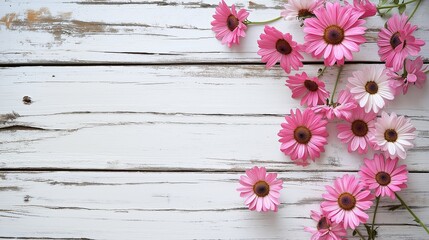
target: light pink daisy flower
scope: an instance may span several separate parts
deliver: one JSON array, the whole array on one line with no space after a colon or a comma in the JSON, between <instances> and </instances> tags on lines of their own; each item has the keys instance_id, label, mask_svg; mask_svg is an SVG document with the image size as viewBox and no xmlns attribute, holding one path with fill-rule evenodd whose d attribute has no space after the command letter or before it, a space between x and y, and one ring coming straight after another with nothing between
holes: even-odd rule
<instances>
[{"instance_id":1,"label":"light pink daisy flower","mask_svg":"<svg viewBox=\"0 0 429 240\"><path fill-rule=\"evenodd\" d=\"M222 42L222 44L227 44L229 48L234 44L239 44L239 37L245 37L246 35L245 31L247 27L244 23L249 14L246 9L242 9L237 12L234 4L229 8L227 4L222 0L216 8L216 12L213 16L214 19L211 23L212 29L216 34L216 38Z\"/></svg>"},{"instance_id":2,"label":"light pink daisy flower","mask_svg":"<svg viewBox=\"0 0 429 240\"><path fill-rule=\"evenodd\" d=\"M379 155L375 154L373 159L365 159L364 164L361 168L359 172L361 179L364 183L370 190L375 189L375 194L377 197L382 196L380 197L388 196L393 200L396 198L395 193L407 187L406 183L408 178L407 174L406 165L397 166L398 158L392 159L388 158L385 160L382 154Z\"/></svg>"},{"instance_id":3,"label":"light pink daisy flower","mask_svg":"<svg viewBox=\"0 0 429 240\"><path fill-rule=\"evenodd\" d=\"M305 71L301 74L297 74L294 76L289 76L289 80L286 80L286 84L292 91L292 98L301 98L301 105L305 104L308 106L315 106L319 104L323 104L329 96L329 92L326 91L324 82L321 81L316 77L309 78Z\"/></svg>"},{"instance_id":4,"label":"light pink daisy flower","mask_svg":"<svg viewBox=\"0 0 429 240\"><path fill-rule=\"evenodd\" d=\"M260 48L257 53L262 57L262 62L266 63L266 68L269 69L274 66L278 62L280 62L280 66L284 69L286 73L290 73L291 67L296 70L297 70L304 65L300 60L304 58L299 52L302 48L296 42L292 40L292 36L288 33L282 34L280 31L273 27L266 25L264 29L264 33L260 35L260 40L257 41Z\"/></svg>"},{"instance_id":5,"label":"light pink daisy flower","mask_svg":"<svg viewBox=\"0 0 429 240\"><path fill-rule=\"evenodd\" d=\"M389 78L387 75L387 70L381 66L377 66L371 65L369 66L365 66L363 70L359 71L354 71L353 76L348 78L348 87L355 100L359 103L360 107L364 108L367 113L371 111L378 113L385 105L388 100L393 100L394 98L393 90L390 86L389 82Z\"/></svg>"},{"instance_id":6,"label":"light pink daisy flower","mask_svg":"<svg viewBox=\"0 0 429 240\"><path fill-rule=\"evenodd\" d=\"M386 62L386 67L393 68L393 71L399 71L403 66L403 62L409 55L413 56L417 56L420 51L420 47L426 43L421 39L417 39L412 35L417 28L416 24L413 26L407 22L408 17L405 15L394 14L387 22L387 28L382 28L378 34L379 40L378 38L377 44L380 48L378 52L381 60Z\"/></svg>"},{"instance_id":7,"label":"light pink daisy flower","mask_svg":"<svg viewBox=\"0 0 429 240\"><path fill-rule=\"evenodd\" d=\"M373 16L375 16L377 12L377 8L376 5L369 0L353 0L353 9L356 11L362 12L363 13L361 17L359 18L365 18ZM346 3L348 3L347 1Z\"/></svg>"},{"instance_id":8,"label":"light pink daisy flower","mask_svg":"<svg viewBox=\"0 0 429 240\"><path fill-rule=\"evenodd\" d=\"M352 52L359 52L359 45L365 42L364 34L366 29L363 25L366 20L359 19L363 13L355 11L349 6L341 6L338 2L334 3L327 2L325 8L319 8L313 12L317 18L307 18L304 22L304 27L306 46L306 51L316 58L324 57L324 62L326 66L333 66L336 61L338 65L343 65L345 60L353 60Z\"/></svg>"},{"instance_id":9,"label":"light pink daisy flower","mask_svg":"<svg viewBox=\"0 0 429 240\"><path fill-rule=\"evenodd\" d=\"M372 206L374 197L369 190L365 190L363 183L359 182L359 180L353 176L346 174L341 178L337 178L334 182L334 187L326 186L327 193L322 195L326 201L322 202L321 205L322 209L333 222L338 223L343 223L344 228L349 228L354 229L361 223L366 223L368 216L364 211L368 210Z\"/></svg>"},{"instance_id":10,"label":"light pink daisy flower","mask_svg":"<svg viewBox=\"0 0 429 240\"><path fill-rule=\"evenodd\" d=\"M304 19L308 17L314 16L313 11L323 6L325 0L288 0L288 1L284 6L285 10L281 12L281 16L282 16L287 20L300 19Z\"/></svg>"},{"instance_id":11,"label":"light pink daisy flower","mask_svg":"<svg viewBox=\"0 0 429 240\"><path fill-rule=\"evenodd\" d=\"M427 77L425 73L427 66L423 66L423 61L421 55L414 60L408 59L405 60L405 71L400 75L390 70L387 74L390 78L389 84L394 90L395 95L399 94L401 89L403 94L407 93L410 84L416 85L418 88L422 88L425 81Z\"/></svg>"},{"instance_id":12,"label":"light pink daisy flower","mask_svg":"<svg viewBox=\"0 0 429 240\"><path fill-rule=\"evenodd\" d=\"M371 112L369 113L365 113L362 108L358 108L353 111L352 117L345 123L339 124L337 125L338 133L338 138L344 143L348 143L348 152L358 151L359 154L365 154L370 146L372 148L370 140L373 133L373 129L375 128L374 122L375 123L376 114Z\"/></svg>"},{"instance_id":13,"label":"light pink daisy flower","mask_svg":"<svg viewBox=\"0 0 429 240\"><path fill-rule=\"evenodd\" d=\"M236 190L240 192L240 196L246 199L245 203L251 211L265 212L271 210L276 212L278 210L280 191L283 187L282 186L283 182L281 179L277 179L277 173L266 173L265 167L258 168L256 166L251 169L246 171L246 175L240 176L239 184L240 182L241 186Z\"/></svg>"},{"instance_id":14,"label":"light pink daisy flower","mask_svg":"<svg viewBox=\"0 0 429 240\"><path fill-rule=\"evenodd\" d=\"M412 142L416 137L415 132L415 127L411 124L411 120L402 116L398 116L394 113L388 114L382 111L381 118L378 118L375 124L374 134L370 140L374 143L374 149L383 151L386 157L394 158L398 157L402 159L406 159L406 151L414 146Z\"/></svg>"},{"instance_id":15,"label":"light pink daisy flower","mask_svg":"<svg viewBox=\"0 0 429 240\"><path fill-rule=\"evenodd\" d=\"M312 210L311 213L311 218L317 222L316 228L309 227L305 227L304 230L311 233L312 235L311 240L340 240L348 234L342 225L331 221L323 211L320 213Z\"/></svg>"},{"instance_id":16,"label":"light pink daisy flower","mask_svg":"<svg viewBox=\"0 0 429 240\"><path fill-rule=\"evenodd\" d=\"M351 118L353 114L355 108L357 108L357 105L351 94L346 90L341 90L338 96L337 102L333 103L331 103L328 105L319 105L312 108L316 113L319 113L326 117L329 121L330 120L334 118L343 119L347 120Z\"/></svg>"},{"instance_id":17,"label":"light pink daisy flower","mask_svg":"<svg viewBox=\"0 0 429 240\"><path fill-rule=\"evenodd\" d=\"M277 135L280 136L281 150L285 155L289 155L296 164L304 166L308 165L307 158L309 157L314 161L316 157L320 157L320 153L324 151L324 147L327 143L327 139L328 133L326 127L327 121L322 119L322 115L316 114L309 107L302 112L297 108L295 114L291 108L290 115L285 117L286 122L281 124L282 128Z\"/></svg>"}]
</instances>

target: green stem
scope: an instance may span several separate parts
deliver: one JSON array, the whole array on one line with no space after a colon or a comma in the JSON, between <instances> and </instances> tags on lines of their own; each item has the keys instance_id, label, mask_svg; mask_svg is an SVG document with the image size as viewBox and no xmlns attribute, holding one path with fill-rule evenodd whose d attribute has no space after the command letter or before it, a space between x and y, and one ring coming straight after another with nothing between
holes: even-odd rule
<instances>
[{"instance_id":1,"label":"green stem","mask_svg":"<svg viewBox=\"0 0 429 240\"><path fill-rule=\"evenodd\" d=\"M324 66L324 67L320 73L318 74L318 78L322 76L323 76L324 73L327 68L327 66Z\"/></svg>"},{"instance_id":2,"label":"green stem","mask_svg":"<svg viewBox=\"0 0 429 240\"><path fill-rule=\"evenodd\" d=\"M419 1L411 14L407 20L407 22L413 17L416 11L421 3L421 0L419 0Z\"/></svg>"},{"instance_id":3,"label":"green stem","mask_svg":"<svg viewBox=\"0 0 429 240\"><path fill-rule=\"evenodd\" d=\"M376 215L378 208L380 199L379 195L377 198L376 196L376 204L373 217L372 221L371 230L371 231L370 235L373 240L375 240L374 231L374 227Z\"/></svg>"},{"instance_id":4,"label":"green stem","mask_svg":"<svg viewBox=\"0 0 429 240\"><path fill-rule=\"evenodd\" d=\"M334 96L336 91L340 76L341 72L342 72L343 66L340 66L337 76L333 91L331 97L330 102L331 104L335 102L333 102Z\"/></svg>"},{"instance_id":5,"label":"green stem","mask_svg":"<svg viewBox=\"0 0 429 240\"><path fill-rule=\"evenodd\" d=\"M399 7L401 5L405 5L418 1L422 1L420 0L412 0L404 3L392 5L387 6L383 6L377 7L377 10L382 9L389 9Z\"/></svg>"},{"instance_id":6,"label":"green stem","mask_svg":"<svg viewBox=\"0 0 429 240\"><path fill-rule=\"evenodd\" d=\"M246 20L243 22L247 25L252 25L250 24L257 25L261 25L269 23L274 22L283 18L284 17L280 16L278 17L270 20L264 21L254 22L247 20Z\"/></svg>"},{"instance_id":7,"label":"green stem","mask_svg":"<svg viewBox=\"0 0 429 240\"><path fill-rule=\"evenodd\" d=\"M401 203L402 205L403 206L408 210L411 215L415 218L414 221L420 224L425 230L429 235L429 230L426 226L417 216L409 207L396 192L395 195Z\"/></svg>"},{"instance_id":8,"label":"green stem","mask_svg":"<svg viewBox=\"0 0 429 240\"><path fill-rule=\"evenodd\" d=\"M429 69L424 72L425 74L429 73Z\"/></svg>"},{"instance_id":9,"label":"green stem","mask_svg":"<svg viewBox=\"0 0 429 240\"><path fill-rule=\"evenodd\" d=\"M354 231L356 231L356 232L359 236L361 240L365 240L365 239L361 232L356 228Z\"/></svg>"}]
</instances>

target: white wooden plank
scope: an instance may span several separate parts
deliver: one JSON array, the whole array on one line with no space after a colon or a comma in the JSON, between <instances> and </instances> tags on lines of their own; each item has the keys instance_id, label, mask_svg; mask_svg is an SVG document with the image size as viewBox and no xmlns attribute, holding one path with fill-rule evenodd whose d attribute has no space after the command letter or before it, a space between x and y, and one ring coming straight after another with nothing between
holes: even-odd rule
<instances>
[{"instance_id":1,"label":"white wooden plank","mask_svg":"<svg viewBox=\"0 0 429 240\"><path fill-rule=\"evenodd\" d=\"M164 63L242 62L260 62L260 57L256 54L257 48L256 42L264 26L251 26L240 46L230 49L220 44L214 37L210 23L218 0L186 1L39 1L19 0L0 2L0 63L119 63ZM241 7L251 8L250 19L254 21L271 19L280 14L283 2L279 1L260 1L234 0L227 3L234 3ZM379 17L368 18L367 43L362 46L360 52L355 54L354 60L363 61L378 61L376 40L378 31L384 24L386 20ZM429 2L424 0L412 21L419 24L420 29L416 31L416 37L429 41L428 26L424 10L429 8ZM303 44L303 32L298 21L282 21L272 24L281 30L292 33L295 39ZM425 58L429 58L429 44L422 48L421 54ZM413 7L412 3L406 12L410 13ZM312 60L308 55L306 61Z\"/></svg>"},{"instance_id":2,"label":"white wooden plank","mask_svg":"<svg viewBox=\"0 0 429 240\"><path fill-rule=\"evenodd\" d=\"M236 191L239 174L197 173L124 173L54 172L46 173L42 172L18 173L3 172L0 184L0 195L2 200L0 204L1 214L0 222L2 229L0 237L24 237L114 239L154 238L159 239L206 239L210 238L247 239L309 239L309 234L303 231L303 227L314 224L309 217L310 209L317 209L325 184L331 184L333 179L344 173L284 173L279 175L285 182L284 189L281 193L281 205L278 213L259 213L248 211ZM390 200L383 200L376 221L384 224L379 227L380 239L422 239L426 236L424 230L416 226L406 210L387 211L388 207L397 203ZM409 188L400 194L424 221L429 222L429 195L426 182L426 174L416 173L409 176Z\"/></svg>"},{"instance_id":3,"label":"white wooden plank","mask_svg":"<svg viewBox=\"0 0 429 240\"><path fill-rule=\"evenodd\" d=\"M0 168L41 168L175 170L231 171L242 170L257 164L264 164L275 170L301 170L280 152L277 134L284 115L292 108L299 106L299 102L290 98L291 93L284 85L284 77L279 77L279 71L263 71L263 66L236 66L113 67L37 67L3 68L0 73L4 78L0 85L0 113L17 112L22 116L17 119L0 125L0 152ZM411 89L409 95L399 97L388 109L399 114L409 115L417 129L416 147L410 151L406 162L412 171L429 171L429 165L425 154L429 147L428 108L429 96L427 86L423 89ZM305 169L312 170L357 170L364 158L356 153L344 154L347 147L336 138L335 122L329 125L330 137L326 151L316 163ZM337 69L328 69L324 76L328 89L332 89ZM348 65L342 74L346 76L363 65ZM24 95L32 96L33 104L24 105L21 100ZM304 68L309 72L316 72L318 66L311 65Z\"/></svg>"}]
</instances>

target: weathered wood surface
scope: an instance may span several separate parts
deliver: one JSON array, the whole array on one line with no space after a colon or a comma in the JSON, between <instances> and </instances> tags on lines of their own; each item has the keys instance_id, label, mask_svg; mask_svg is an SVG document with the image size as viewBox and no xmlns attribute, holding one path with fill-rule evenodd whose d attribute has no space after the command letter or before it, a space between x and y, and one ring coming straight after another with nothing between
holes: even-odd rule
<instances>
[{"instance_id":1,"label":"weathered wood surface","mask_svg":"<svg viewBox=\"0 0 429 240\"><path fill-rule=\"evenodd\" d=\"M332 180L344 172L332 173L317 172L305 173L283 173L278 176L284 180L284 189L281 193L281 205L277 214L249 212L243 205L242 200L236 191L239 173L152 173L54 172L50 173L36 172L2 172L0 186L0 227L0 238L14 237L43 238L135 239L281 239L308 239L310 235L302 230L304 226L314 226L314 222L309 218L309 211L317 208L326 184L332 184ZM424 231L413 222L406 210L388 211L389 207L398 203L390 200L383 200L376 218L384 223L379 227L380 239L425 239ZM401 193L410 205L425 221L429 221L429 195L427 191L427 174L415 173L410 175L409 188Z\"/></svg>"},{"instance_id":2,"label":"weathered wood surface","mask_svg":"<svg viewBox=\"0 0 429 240\"><path fill-rule=\"evenodd\" d=\"M0 95L0 112L17 112L21 117L0 125L0 164L1 168L103 169L166 170L241 171L254 165L263 165L278 171L289 170L297 171L319 169L356 171L361 164L363 156L356 154L344 154L347 147L336 138L336 122L329 125L330 134L328 147L318 163L306 168L298 167L280 152L277 134L284 116L292 108L299 106L299 102L290 98L291 92L284 84L285 79L280 70L264 71L263 66L247 65L219 66L193 66L72 67L25 67L0 69L1 80L0 88L8 91ZM429 171L429 163L426 156L429 145L429 113L427 104L429 100L428 86L423 89L412 88L409 95L401 96L389 105L388 110L409 116L417 129L416 147L409 151L409 157L404 161L412 171ZM334 67L327 70L323 77L327 82L327 89L331 89L338 70ZM347 77L355 70L360 69L364 65L347 65L342 73L343 78L339 89L343 88ZM33 103L27 106L20 101L24 95L32 96ZM308 65L303 70L316 73L320 65Z\"/></svg>"},{"instance_id":3,"label":"weathered wood surface","mask_svg":"<svg viewBox=\"0 0 429 240\"><path fill-rule=\"evenodd\" d=\"M17 64L32 63L36 64L83 63L157 63L161 64L170 63L237 62L259 62L261 58L256 54L257 48L256 41L263 30L263 26L252 26L247 32L247 36L240 45L231 50L219 43L215 38L210 26L211 16L219 0L151 1L130 1L126 0L108 1L76 0L78 1L44 1L17 0L17 1L0 1L0 63L5 64L13 63ZM384 25L386 20L379 17L368 18L366 35L368 42L361 46L361 52L354 54L354 60L379 62L376 43L378 30ZM283 1L259 1L235 0L230 2L249 9L251 13L249 19L254 21L271 19L280 14L283 5ZM411 21L419 24L419 28L415 36L429 41L428 27L425 13L429 8L429 1L423 1L418 13ZM303 43L303 32L297 21L279 21L272 24L283 31L291 32L298 42ZM429 44L422 48L422 56L429 58ZM306 60L315 61L306 55ZM407 12L411 12L412 4Z\"/></svg>"}]
</instances>

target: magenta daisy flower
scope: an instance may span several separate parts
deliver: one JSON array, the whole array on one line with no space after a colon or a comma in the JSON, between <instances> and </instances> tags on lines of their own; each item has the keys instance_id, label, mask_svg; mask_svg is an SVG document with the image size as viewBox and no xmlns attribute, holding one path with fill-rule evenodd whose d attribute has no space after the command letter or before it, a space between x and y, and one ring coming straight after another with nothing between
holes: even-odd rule
<instances>
[{"instance_id":1,"label":"magenta daisy flower","mask_svg":"<svg viewBox=\"0 0 429 240\"><path fill-rule=\"evenodd\" d=\"M414 146L412 142L416 137L415 132L415 127L411 124L411 120L402 116L398 117L395 113L391 113L389 116L386 112L382 112L381 117L382 118L378 118L375 124L374 133L370 139L374 144L374 149L383 151L386 157L394 158L398 157L402 159L406 159L406 151Z\"/></svg>"},{"instance_id":2,"label":"magenta daisy flower","mask_svg":"<svg viewBox=\"0 0 429 240\"><path fill-rule=\"evenodd\" d=\"M377 44L380 48L378 52L381 60L386 62L386 67L393 68L393 71L399 71L403 66L403 62L409 55L413 56L417 56L420 51L420 47L426 43L421 39L417 39L412 35L417 28L416 24L413 26L407 22L408 17L405 15L394 14L387 22L387 28L382 28L378 35L379 38Z\"/></svg>"},{"instance_id":3,"label":"magenta daisy flower","mask_svg":"<svg viewBox=\"0 0 429 240\"><path fill-rule=\"evenodd\" d=\"M369 217L364 211L368 210L372 206L374 197L369 190L365 190L364 185L357 179L353 176L346 174L341 178L337 178L334 182L334 187L326 186L327 193L322 195L326 201L322 202L321 205L322 209L333 222L338 223L343 223L344 228L351 227L349 228L354 229L361 223L365 223Z\"/></svg>"},{"instance_id":4,"label":"magenta daisy flower","mask_svg":"<svg viewBox=\"0 0 429 240\"><path fill-rule=\"evenodd\" d=\"M364 159L364 165L360 168L359 174L362 180L366 186L370 189L375 189L375 194L377 197L382 196L380 197L388 196L393 200L396 198L395 193L407 187L406 183L408 178L407 174L406 165L397 166L398 158L393 159L387 158L386 161L382 155L375 154L373 159Z\"/></svg>"},{"instance_id":5,"label":"magenta daisy flower","mask_svg":"<svg viewBox=\"0 0 429 240\"><path fill-rule=\"evenodd\" d=\"M348 78L349 85L347 85L353 95L354 99L359 103L360 107L364 108L367 113L371 111L378 113L386 104L387 100L393 100L394 98L393 90L390 86L389 82L389 78L384 67L370 65L372 66L367 66L361 71L354 71L353 76Z\"/></svg>"},{"instance_id":6,"label":"magenta daisy flower","mask_svg":"<svg viewBox=\"0 0 429 240\"><path fill-rule=\"evenodd\" d=\"M353 0L353 9L356 11L362 12L362 16L359 18L365 18L370 17L376 15L377 11L377 8L375 4L368 0Z\"/></svg>"},{"instance_id":7,"label":"magenta daisy flower","mask_svg":"<svg viewBox=\"0 0 429 240\"><path fill-rule=\"evenodd\" d=\"M265 212L270 210L274 211L278 210L280 191L283 187L282 186L283 182L281 179L277 179L277 173L266 173L265 167L258 168L256 166L251 169L246 171L246 175L241 175L239 183L242 185L236 190L240 192L240 196L246 199L245 203L251 211L255 210L259 212Z\"/></svg>"},{"instance_id":8,"label":"magenta daisy flower","mask_svg":"<svg viewBox=\"0 0 429 240\"><path fill-rule=\"evenodd\" d=\"M390 78L389 82L390 86L394 89L394 95L398 94L402 88L402 93L405 94L407 93L410 84L416 85L418 88L422 88L425 81L427 77L425 73L427 66L423 67L423 61L421 55L414 60L408 59L405 60L405 71L400 75L390 70L387 74Z\"/></svg>"},{"instance_id":9,"label":"magenta daisy flower","mask_svg":"<svg viewBox=\"0 0 429 240\"><path fill-rule=\"evenodd\" d=\"M323 6L325 0L288 0L286 4L284 6L285 10L281 12L281 16L283 16L286 20L301 19L305 19L305 18L313 16L313 11Z\"/></svg>"},{"instance_id":10,"label":"magenta daisy flower","mask_svg":"<svg viewBox=\"0 0 429 240\"><path fill-rule=\"evenodd\" d=\"M337 102L329 104L330 105L319 105L312 108L316 113L319 113L326 117L329 121L335 117L339 119L349 119L352 117L354 109L358 106L350 93L351 92L345 91L347 90L342 90L339 94L337 101Z\"/></svg>"},{"instance_id":11,"label":"magenta daisy flower","mask_svg":"<svg viewBox=\"0 0 429 240\"><path fill-rule=\"evenodd\" d=\"M280 62L280 66L283 68L286 73L290 73L291 68L297 70L304 65L300 60L304 58L299 52L302 48L296 42L292 40L292 36L288 33L283 34L275 28L270 26L266 25L264 29L264 33L260 35L260 40L257 41L260 48L257 53L262 57L262 62L266 63L266 68L269 69L274 66L278 62Z\"/></svg>"},{"instance_id":12,"label":"magenta daisy flower","mask_svg":"<svg viewBox=\"0 0 429 240\"><path fill-rule=\"evenodd\" d=\"M294 76L289 76L289 80L286 80L286 84L292 91L292 98L301 98L301 105L305 104L308 106L315 106L319 104L323 104L329 96L329 92L326 91L324 82L321 81L316 77L309 78L305 71L301 75L297 74Z\"/></svg>"},{"instance_id":13,"label":"magenta daisy flower","mask_svg":"<svg viewBox=\"0 0 429 240\"><path fill-rule=\"evenodd\" d=\"M314 240L338 240L342 239L348 234L342 225L331 221L323 211L320 213L312 210L311 213L311 218L317 222L316 228L309 227L305 227L304 230L311 233L312 235L311 239Z\"/></svg>"},{"instance_id":14,"label":"magenta daisy flower","mask_svg":"<svg viewBox=\"0 0 429 240\"><path fill-rule=\"evenodd\" d=\"M213 16L214 19L211 23L212 29L216 34L216 38L222 42L222 44L227 44L229 48L234 44L239 44L239 37L245 37L246 35L245 31L247 27L244 23L249 14L246 9L242 9L237 12L234 4L229 8L226 3L222 0L216 8L216 12Z\"/></svg>"},{"instance_id":15,"label":"magenta daisy flower","mask_svg":"<svg viewBox=\"0 0 429 240\"><path fill-rule=\"evenodd\" d=\"M277 135L280 136L281 150L285 155L289 155L296 164L304 166L308 165L307 158L309 157L314 161L318 156L319 158L321 152L324 152L324 147L327 143L327 139L328 133L326 127L327 121L322 119L322 115L316 114L309 108L308 108L302 112L297 108L295 114L292 109L289 116L285 117L286 122L281 124L282 128Z\"/></svg>"},{"instance_id":16,"label":"magenta daisy flower","mask_svg":"<svg viewBox=\"0 0 429 240\"><path fill-rule=\"evenodd\" d=\"M338 138L344 143L348 143L348 151L351 152L358 151L360 155L366 153L369 147L373 148L370 141L373 130L375 127L374 123L375 123L376 114L371 112L366 114L361 108L357 108L353 113L352 117L345 123L339 124L337 125L338 133Z\"/></svg>"},{"instance_id":17,"label":"magenta daisy flower","mask_svg":"<svg viewBox=\"0 0 429 240\"><path fill-rule=\"evenodd\" d=\"M359 52L359 45L365 42L364 34L366 29L363 25L366 20L359 19L363 13L355 11L349 6L340 6L339 2L333 3L327 2L325 8L319 8L313 12L317 18L307 18L304 22L304 27L306 46L306 51L316 58L324 57L324 62L326 66L333 66L336 61L338 65L344 64L345 59L349 60L353 60L352 52Z\"/></svg>"}]
</instances>

